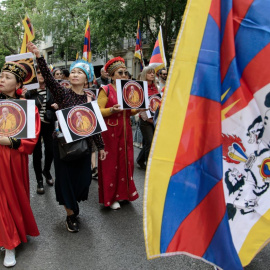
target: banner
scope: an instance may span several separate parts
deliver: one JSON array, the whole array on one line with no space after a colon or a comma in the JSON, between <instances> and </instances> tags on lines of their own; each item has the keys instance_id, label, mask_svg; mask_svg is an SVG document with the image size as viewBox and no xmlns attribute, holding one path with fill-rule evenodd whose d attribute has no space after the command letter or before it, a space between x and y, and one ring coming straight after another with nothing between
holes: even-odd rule
<instances>
[{"instance_id":1,"label":"banner","mask_svg":"<svg viewBox=\"0 0 270 270\"><path fill-rule=\"evenodd\" d=\"M20 139L35 138L35 100L0 100L0 136L12 137Z\"/></svg>"},{"instance_id":2,"label":"banner","mask_svg":"<svg viewBox=\"0 0 270 270\"><path fill-rule=\"evenodd\" d=\"M58 119L62 131L66 141L66 144L83 138L88 137L93 135L107 130L107 128L96 101L93 102L87 103L68 108L61 110L56 111L56 115Z\"/></svg>"},{"instance_id":3,"label":"banner","mask_svg":"<svg viewBox=\"0 0 270 270\"><path fill-rule=\"evenodd\" d=\"M36 65L36 61L33 57L33 54L31 53L25 53L21 54L6 56L5 59L6 62L10 61L17 62L22 65L23 65L26 70L27 70L28 74L24 82L24 85L28 90L37 89L39 88L39 83L37 79L37 75L35 67Z\"/></svg>"},{"instance_id":4,"label":"banner","mask_svg":"<svg viewBox=\"0 0 270 270\"><path fill-rule=\"evenodd\" d=\"M126 109L148 109L149 105L148 94L148 85L146 81L123 80L121 80L117 79L116 81L117 93L118 104L122 107L119 108Z\"/></svg>"}]
</instances>

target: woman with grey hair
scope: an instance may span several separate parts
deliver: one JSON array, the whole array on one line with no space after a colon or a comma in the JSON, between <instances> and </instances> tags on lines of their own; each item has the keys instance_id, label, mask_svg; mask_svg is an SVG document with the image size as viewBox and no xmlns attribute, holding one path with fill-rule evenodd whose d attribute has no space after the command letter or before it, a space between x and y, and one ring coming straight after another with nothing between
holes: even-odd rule
<instances>
[{"instance_id":1,"label":"woman with grey hair","mask_svg":"<svg viewBox=\"0 0 270 270\"><path fill-rule=\"evenodd\" d=\"M137 163L142 169L146 169L146 165L148 158L154 133L154 129L153 120L152 118L148 118L146 112L141 112L139 121L140 127L142 133L144 145L137 158ZM140 79L144 81L147 81L148 85L148 96L151 96L159 93L155 80L156 75L155 70L151 66L147 66L142 71Z\"/></svg>"}]
</instances>

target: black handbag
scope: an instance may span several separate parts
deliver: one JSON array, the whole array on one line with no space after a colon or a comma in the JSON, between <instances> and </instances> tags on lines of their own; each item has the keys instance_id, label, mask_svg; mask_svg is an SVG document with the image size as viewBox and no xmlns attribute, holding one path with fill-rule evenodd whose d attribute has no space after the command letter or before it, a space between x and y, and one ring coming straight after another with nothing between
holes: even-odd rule
<instances>
[{"instance_id":1,"label":"black handbag","mask_svg":"<svg viewBox=\"0 0 270 270\"><path fill-rule=\"evenodd\" d=\"M64 137L62 136L63 137L58 137L58 145L60 157L61 160L66 161L72 161L77 160L89 154L90 154L90 152L88 144L86 139L83 139L69 143L66 143Z\"/></svg>"}]
</instances>

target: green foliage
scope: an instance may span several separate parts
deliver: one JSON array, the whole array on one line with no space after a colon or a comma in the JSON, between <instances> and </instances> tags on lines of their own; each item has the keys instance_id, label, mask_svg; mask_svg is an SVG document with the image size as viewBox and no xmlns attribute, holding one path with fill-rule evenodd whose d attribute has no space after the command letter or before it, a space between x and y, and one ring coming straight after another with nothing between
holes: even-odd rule
<instances>
[{"instance_id":1,"label":"green foliage","mask_svg":"<svg viewBox=\"0 0 270 270\"><path fill-rule=\"evenodd\" d=\"M92 50L94 54L104 54L106 49L110 53L119 48L121 41L125 38L131 38L135 41L138 21L140 19L141 31L147 42L150 45L148 54L144 51L144 55L150 57L159 29L160 24L163 30L164 45L167 56L167 60L170 55L169 45L173 39L175 39L179 31L182 17L187 0L163 0L161 1L151 0L50 0L3 0L1 3L0 16L0 25L1 29L0 38L0 57L6 53L18 53L21 45L24 31L21 20L27 12L34 26L36 35L35 42L47 36L52 34L54 46L54 53L56 53L62 58L65 54L69 58L75 58L77 51L82 52L83 46L85 26L88 16L90 20Z\"/></svg>"}]
</instances>

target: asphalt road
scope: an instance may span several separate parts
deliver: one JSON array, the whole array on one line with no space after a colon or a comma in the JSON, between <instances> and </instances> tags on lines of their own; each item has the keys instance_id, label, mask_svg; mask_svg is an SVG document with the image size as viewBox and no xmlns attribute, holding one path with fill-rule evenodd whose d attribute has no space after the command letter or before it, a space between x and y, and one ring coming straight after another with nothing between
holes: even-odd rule
<instances>
[{"instance_id":1,"label":"asphalt road","mask_svg":"<svg viewBox=\"0 0 270 270\"><path fill-rule=\"evenodd\" d=\"M147 269L156 270L161 269L204 270L213 269L213 267L201 261L183 255L156 259L152 260L147 260L145 250L143 230L143 206L144 171L135 167L134 179L140 196L135 202L124 204L120 210L116 211L105 208L98 203L98 186L97 181L92 181L88 201L80 203L80 232L75 234L68 232L65 226L65 220L66 216L63 207L59 206L55 199L54 187L50 187L45 184L45 195L40 195L36 194L36 184L31 157L29 164L30 175L31 195L31 204L40 232L40 236L35 238L31 237L28 238L29 242L22 244L16 248L17 265L12 269L29 270L66 270L103 269L101 270ZM269 246L266 246L256 257L253 261L245 270L270 270ZM2 264L4 256L4 252L0 252L0 269L6 269ZM139 149L135 148L135 158L138 154Z\"/></svg>"}]
</instances>

